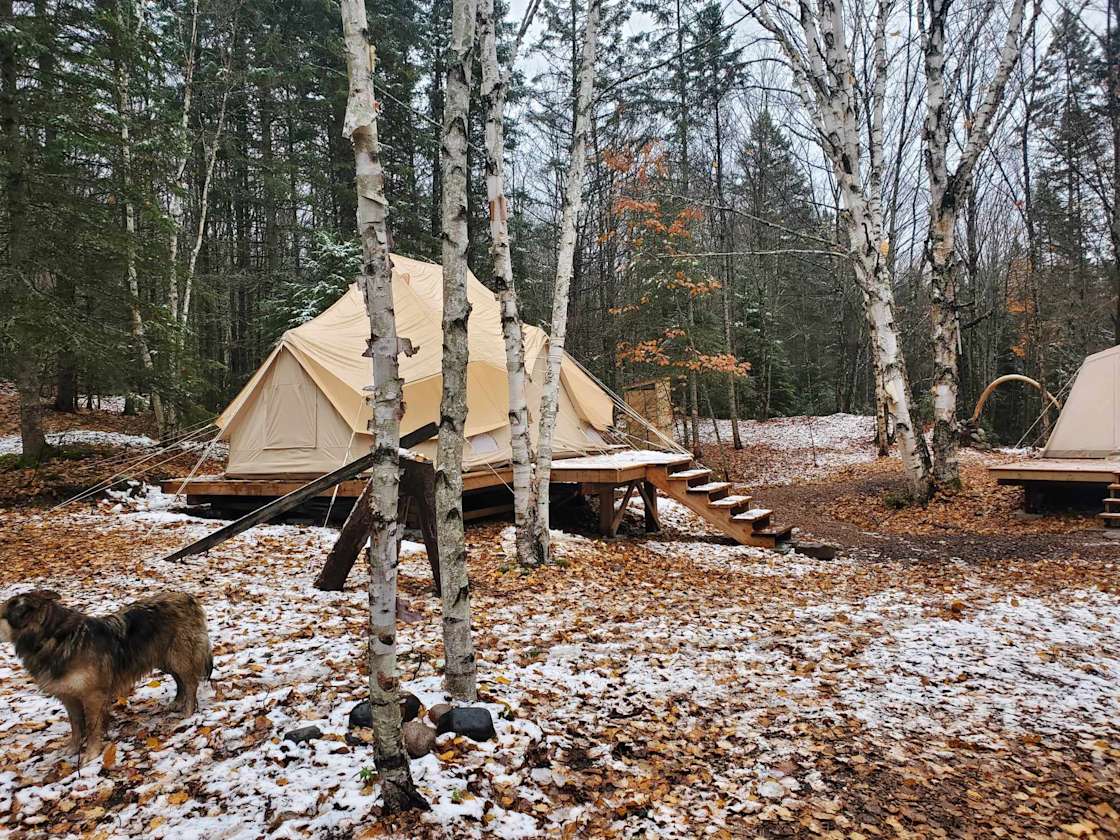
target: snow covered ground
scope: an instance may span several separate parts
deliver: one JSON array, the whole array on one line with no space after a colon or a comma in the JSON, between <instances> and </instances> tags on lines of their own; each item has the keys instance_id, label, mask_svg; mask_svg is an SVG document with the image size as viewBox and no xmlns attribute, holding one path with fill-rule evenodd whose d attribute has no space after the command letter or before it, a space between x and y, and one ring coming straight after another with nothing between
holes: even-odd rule
<instances>
[{"instance_id":1,"label":"snow covered ground","mask_svg":"<svg viewBox=\"0 0 1120 840\"><path fill-rule=\"evenodd\" d=\"M157 442L150 437L113 432L82 430L73 430L64 432L50 433L46 436L49 443L54 446L77 445L88 445L142 448L155 446ZM19 435L0 436L0 454L22 454L22 445Z\"/></svg>"},{"instance_id":2,"label":"snow covered ground","mask_svg":"<svg viewBox=\"0 0 1120 840\"><path fill-rule=\"evenodd\" d=\"M717 543L683 507L665 502L666 532L647 543L557 536L565 564L524 575L505 557L510 530L494 525L469 530L475 633L484 702L496 717L498 738L484 745L441 735L437 752L412 762L412 773L433 811L398 831L404 837L754 836L780 823L814 835L886 824L865 810L892 802L859 772L875 763L946 786L972 748L987 762L1021 760L1024 739L1093 767L1094 756L1120 755L1120 598L1104 584L1116 570L1071 564L1065 573L1022 565L960 570L931 586L921 566L843 559L830 562ZM0 824L14 836L227 838L372 836L379 796L368 747L345 742L347 711L364 695L365 574L357 568L345 593L321 593L310 586L335 532L310 526L258 527L202 556L168 566L153 558L221 524L170 511L171 498L153 491L61 516L14 514L0 539L0 560L8 561L0 598L33 586L50 586L82 609L101 613L155 588L185 588L204 602L215 644L217 672L196 716L183 722L169 715L172 681L156 675L113 713L114 755L74 771L63 751L68 729L60 705L37 694L7 645L0 654ZM400 662L406 688L428 705L441 701L438 602L427 591L429 573L422 546L410 543L400 565L405 596L425 621L400 628ZM281 740L284 733L306 723L321 726L325 738L297 746ZM1061 809L1081 800L1065 791Z\"/></svg>"}]
</instances>

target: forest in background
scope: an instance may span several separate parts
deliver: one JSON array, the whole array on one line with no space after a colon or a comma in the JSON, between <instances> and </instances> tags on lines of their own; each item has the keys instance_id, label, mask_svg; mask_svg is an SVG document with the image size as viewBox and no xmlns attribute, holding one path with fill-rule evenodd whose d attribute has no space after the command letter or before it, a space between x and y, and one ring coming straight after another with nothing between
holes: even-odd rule
<instances>
[{"instance_id":1,"label":"forest in background","mask_svg":"<svg viewBox=\"0 0 1120 840\"><path fill-rule=\"evenodd\" d=\"M246 380L282 332L328 306L359 271L352 150L341 133L348 88L337 4L324 0L138 2L131 0L0 0L0 119L4 197L0 211L0 375L67 411L84 395L134 393L152 399L169 428L211 418ZM643 2L606 4L571 298L567 349L612 388L667 372L692 381L678 396L701 415L738 416L875 412L875 377L862 298L850 263L841 189L800 100L786 59L746 6L734 2ZM986 148L958 208L955 253L959 306L961 411L966 415L983 386L1001 373L1025 373L1058 393L1086 354L1120 341L1120 4L1039 7L1010 78ZM508 96L507 175L514 274L524 320L548 326L583 7L543 0ZM391 0L368 6L394 252L440 262L440 144L450 0ZM923 134L922 4L889 6L881 198L886 229L884 241L917 416L928 422L935 356L930 335L929 194ZM958 8L947 30L946 96L956 149L990 78L1009 11L999 2ZM474 101L469 151L470 268L490 285L482 108ZM1039 395L1012 386L996 398L984 422L999 441L1015 443L1042 408ZM853 39L856 85L871 83L873 44ZM521 10L506 10L498 51L507 55ZM871 29L871 4L848 9L853 33Z\"/></svg>"}]
</instances>

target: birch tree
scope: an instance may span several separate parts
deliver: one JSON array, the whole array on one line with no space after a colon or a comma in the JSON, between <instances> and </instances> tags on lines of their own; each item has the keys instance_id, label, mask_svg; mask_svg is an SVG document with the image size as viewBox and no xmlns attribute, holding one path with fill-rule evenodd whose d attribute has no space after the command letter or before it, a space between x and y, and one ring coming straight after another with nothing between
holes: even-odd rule
<instances>
[{"instance_id":1,"label":"birch tree","mask_svg":"<svg viewBox=\"0 0 1120 840\"><path fill-rule=\"evenodd\" d=\"M899 450L913 493L920 498L928 497L930 467L927 446L912 417L907 373L894 313L895 308L881 200L883 172L883 114L887 76L886 24L891 12L890 0L880 0L872 36L871 92L857 86L845 23L843 0L822 0L815 6L806 0L797 2L796 27L786 27L787 12L779 6L780 22L765 3L754 7L742 0L744 8L772 34L790 64L799 97L810 118L839 185L847 226L849 255L863 299L872 348L879 365L876 378L877 398L887 405L894 420Z\"/></svg>"},{"instance_id":2,"label":"birch tree","mask_svg":"<svg viewBox=\"0 0 1120 840\"><path fill-rule=\"evenodd\" d=\"M151 395L152 409L161 435L168 431L161 396L155 382L155 364L142 311L137 263L137 212L133 197L132 168L133 149L131 135L132 108L130 62L128 58L129 45L138 37L142 23L142 10L131 0L116 0L116 35L114 60L115 92L119 138L120 188L123 194L125 237L125 276L129 299L131 332L136 343L143 369L152 386Z\"/></svg>"},{"instance_id":3,"label":"birch tree","mask_svg":"<svg viewBox=\"0 0 1120 840\"><path fill-rule=\"evenodd\" d=\"M468 236L467 182L468 176L469 109L476 16L476 0L454 0L452 8L452 33L447 63L441 161L443 189L442 228L443 278L443 329L442 386L435 486L435 496L441 577L442 623L445 659L445 688L452 697L473 702L477 697L475 656L471 637L469 587L462 507L462 459L467 402L468 322L470 311L466 285Z\"/></svg>"},{"instance_id":4,"label":"birch tree","mask_svg":"<svg viewBox=\"0 0 1120 840\"><path fill-rule=\"evenodd\" d=\"M507 367L512 476L517 554L522 558L534 557L537 512L532 476L532 449L530 432L523 334L513 276L504 170L504 105L511 71L515 65L520 46L540 0L532 0L526 11L505 70L501 72L498 61L494 0L479 0L478 23L482 73L481 100L485 113L486 179L491 245L492 279L498 293Z\"/></svg>"},{"instance_id":5,"label":"birch tree","mask_svg":"<svg viewBox=\"0 0 1120 840\"><path fill-rule=\"evenodd\" d=\"M343 133L351 142L355 160L357 195L357 224L363 250L363 269L360 281L370 322L368 353L372 360L372 412L369 427L376 455L370 478L371 537L368 552L370 571L368 595L370 612L368 645L369 685L375 744L375 763L381 783L384 815L428 806L414 786L402 740L396 650L396 604L400 527L397 517L399 494L399 423L403 413L401 381L398 370L398 352L410 352L411 348L397 339L392 289L392 267L388 249L387 206L378 139L372 77L373 50L368 40L368 26L364 0L340 0L349 86Z\"/></svg>"},{"instance_id":6,"label":"birch tree","mask_svg":"<svg viewBox=\"0 0 1120 840\"><path fill-rule=\"evenodd\" d=\"M560 235L546 371L542 394L539 424L537 462L537 491L536 554L527 562L540 564L547 561L549 554L549 494L554 435L558 410L561 367L564 351L570 290L577 240L576 224L582 205L587 136L591 113L601 0L589 0L584 32L572 144L568 169L566 174L560 226Z\"/></svg>"},{"instance_id":7,"label":"birch tree","mask_svg":"<svg viewBox=\"0 0 1120 840\"><path fill-rule=\"evenodd\" d=\"M957 415L961 331L954 252L957 216L971 190L973 177L978 160L988 144L991 130L1011 73L1019 59L1022 44L1037 20L1038 4L1027 28L1023 30L1025 0L1014 0L996 69L974 113L966 115L963 146L955 167L950 171L948 160L954 117L958 111L946 96L945 50L947 25L953 0L922 0L925 13L918 16L921 29L926 80L926 111L923 129L924 160L930 191L928 243L925 251L930 265L930 317L935 369L931 389L934 411L932 480L935 488L954 489L960 486L958 455L960 431Z\"/></svg>"}]
</instances>

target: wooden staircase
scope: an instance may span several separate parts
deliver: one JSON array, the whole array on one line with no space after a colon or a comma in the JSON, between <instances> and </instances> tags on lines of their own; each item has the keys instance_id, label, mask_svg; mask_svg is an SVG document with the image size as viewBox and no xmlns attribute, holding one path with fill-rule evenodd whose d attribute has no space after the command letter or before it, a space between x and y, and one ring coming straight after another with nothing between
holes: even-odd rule
<instances>
[{"instance_id":1,"label":"wooden staircase","mask_svg":"<svg viewBox=\"0 0 1120 840\"><path fill-rule=\"evenodd\" d=\"M663 493L679 502L713 526L742 544L768 548L778 548L788 542L792 535L792 527L771 524L772 511L766 508L752 506L752 496L731 493L731 483L712 480L712 470L685 464L683 470L672 466L647 470L647 480Z\"/></svg>"},{"instance_id":2,"label":"wooden staircase","mask_svg":"<svg viewBox=\"0 0 1120 840\"><path fill-rule=\"evenodd\" d=\"M1099 515L1106 529L1120 529L1120 483L1114 483L1109 484L1109 496L1104 499L1105 510Z\"/></svg>"}]
</instances>

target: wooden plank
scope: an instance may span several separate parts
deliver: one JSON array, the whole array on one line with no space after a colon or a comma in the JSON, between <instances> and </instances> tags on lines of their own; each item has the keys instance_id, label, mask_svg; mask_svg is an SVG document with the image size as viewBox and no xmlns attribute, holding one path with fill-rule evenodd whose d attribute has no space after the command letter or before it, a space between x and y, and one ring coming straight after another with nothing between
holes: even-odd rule
<instances>
[{"instance_id":1,"label":"wooden plank","mask_svg":"<svg viewBox=\"0 0 1120 840\"><path fill-rule=\"evenodd\" d=\"M647 478L638 487L643 499L645 516L644 524L646 533L660 532L661 528L658 505L657 489Z\"/></svg>"},{"instance_id":2,"label":"wooden plank","mask_svg":"<svg viewBox=\"0 0 1120 840\"><path fill-rule=\"evenodd\" d=\"M175 560L205 551L250 528L295 507L346 479L356 476L373 464L377 453L371 452L268 503L254 511L217 530L213 533L162 558L165 562ZM405 448L428 439L438 430L433 422L402 437L400 443Z\"/></svg>"},{"instance_id":3,"label":"wooden plank","mask_svg":"<svg viewBox=\"0 0 1120 840\"><path fill-rule=\"evenodd\" d=\"M639 482L633 481L627 485L621 504L613 511L612 520L612 531L616 533L619 526L625 514L626 508Z\"/></svg>"},{"instance_id":4,"label":"wooden plank","mask_svg":"<svg viewBox=\"0 0 1120 840\"><path fill-rule=\"evenodd\" d=\"M291 492L230 523L207 536L177 550L161 559L165 561L172 561L205 551L246 530L294 507L345 479L353 476L372 465L376 454L371 452L328 474L305 485L299 489Z\"/></svg>"},{"instance_id":5,"label":"wooden plank","mask_svg":"<svg viewBox=\"0 0 1120 840\"><path fill-rule=\"evenodd\" d=\"M610 538L616 535L616 527L614 516L614 507L615 489L614 485L604 485L599 487L597 492L599 500L599 530L602 535Z\"/></svg>"}]
</instances>

